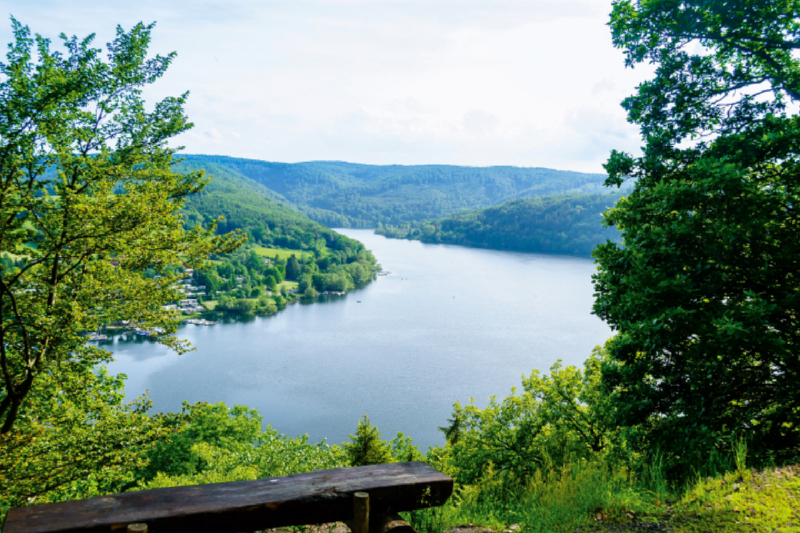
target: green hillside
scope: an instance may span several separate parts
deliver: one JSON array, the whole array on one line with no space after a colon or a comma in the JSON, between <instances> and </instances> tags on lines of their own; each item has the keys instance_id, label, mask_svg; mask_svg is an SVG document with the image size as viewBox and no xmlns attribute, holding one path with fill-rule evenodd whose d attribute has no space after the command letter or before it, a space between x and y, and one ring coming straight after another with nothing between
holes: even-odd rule
<instances>
[{"instance_id":1,"label":"green hillside","mask_svg":"<svg viewBox=\"0 0 800 533\"><path fill-rule=\"evenodd\" d=\"M207 269L196 273L199 285L206 286L207 308L241 314L272 314L300 295L313 299L319 291L345 291L368 282L378 268L375 258L363 244L336 232L308 218L279 195L246 177L213 163L185 161L174 166L180 173L204 169L211 180L203 191L187 198L183 214L186 225L190 227L224 217L217 227L219 234L242 229L249 237L243 248L231 254L213 257L214 261ZM274 298L266 297L274 292Z\"/></svg>"},{"instance_id":2,"label":"green hillside","mask_svg":"<svg viewBox=\"0 0 800 533\"><path fill-rule=\"evenodd\" d=\"M187 155L187 163L213 165L245 176L286 198L311 218L331 227L376 227L378 223L397 225L448 216L460 211L492 206L513 198L578 192L595 193L604 191L602 184L606 176L541 168L499 167L466 167L442 165L390 166L365 165L340 162L277 163L220 156Z\"/></svg>"},{"instance_id":3,"label":"green hillside","mask_svg":"<svg viewBox=\"0 0 800 533\"><path fill-rule=\"evenodd\" d=\"M576 194L534 197L511 200L500 205L480 210L461 213L443 219L413 224L402 227L387 226L378 228L376 233L390 237L412 239L430 243L445 243L504 250L589 256L596 245L607 240L619 242L620 234L616 228L604 228L601 224L601 213L611 206L622 196L618 192L613 194Z\"/></svg>"},{"instance_id":4,"label":"green hillside","mask_svg":"<svg viewBox=\"0 0 800 533\"><path fill-rule=\"evenodd\" d=\"M321 250L325 247L336 247L336 242L348 243L355 248L364 248L360 243L337 233L304 215L277 193L238 173L222 166L207 162L184 161L175 166L178 171L186 172L204 169L212 179L202 192L187 198L183 214L188 226L192 226L224 216L224 220L218 224L218 233L224 233L239 229L246 231L252 243L299 250Z\"/></svg>"}]
</instances>

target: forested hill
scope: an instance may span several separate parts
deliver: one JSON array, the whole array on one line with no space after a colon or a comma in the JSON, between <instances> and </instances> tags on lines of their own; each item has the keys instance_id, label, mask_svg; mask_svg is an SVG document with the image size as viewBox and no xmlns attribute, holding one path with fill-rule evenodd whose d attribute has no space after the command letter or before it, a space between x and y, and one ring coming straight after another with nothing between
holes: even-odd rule
<instances>
[{"instance_id":1,"label":"forested hill","mask_svg":"<svg viewBox=\"0 0 800 533\"><path fill-rule=\"evenodd\" d=\"M226 219L218 224L218 233L224 233L237 229L245 230L254 244L301 250L322 250L326 247L338 250L350 249L355 254L365 249L362 243L339 234L310 219L277 194L252 180L229 169L209 162L199 163L192 161L185 161L173 167L177 172L185 172L203 169L212 179L202 192L191 196L187 199L183 213L188 227L201 223L206 223L221 216Z\"/></svg>"},{"instance_id":2,"label":"forested hill","mask_svg":"<svg viewBox=\"0 0 800 533\"><path fill-rule=\"evenodd\" d=\"M278 163L221 156L187 155L185 160L189 163L229 170L247 177L286 198L311 218L331 227L376 227L379 223L396 225L448 216L456 212L492 206L513 198L576 192L588 193L601 192L605 175L581 173L540 168L500 167L468 167L441 165L403 166L397 165L381 166L334 162Z\"/></svg>"},{"instance_id":3,"label":"forested hill","mask_svg":"<svg viewBox=\"0 0 800 533\"><path fill-rule=\"evenodd\" d=\"M430 243L446 243L504 250L589 256L596 245L607 240L620 241L619 231L615 228L604 228L601 224L601 213L614 204L623 195L617 192L612 194L572 194L515 199L490 208L457 214L444 219L412 224L405 228L389 227L377 228L376 233L396 238L408 238Z\"/></svg>"}]
</instances>

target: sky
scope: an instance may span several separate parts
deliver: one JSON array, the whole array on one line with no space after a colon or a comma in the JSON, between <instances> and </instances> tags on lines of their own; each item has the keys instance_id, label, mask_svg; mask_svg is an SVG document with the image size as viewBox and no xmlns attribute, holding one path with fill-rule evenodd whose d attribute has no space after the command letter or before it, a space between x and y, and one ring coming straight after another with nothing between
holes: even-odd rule
<instances>
[{"instance_id":1,"label":"sky","mask_svg":"<svg viewBox=\"0 0 800 533\"><path fill-rule=\"evenodd\" d=\"M288 0L134 0L8 0L2 3L7 21L0 24L0 41L9 44L11 15L34 32L55 40L61 32L81 38L95 32L98 48L113 39L117 24L128 29L138 22L155 23L151 52L179 54L167 73L144 93L148 102L190 91L186 111L195 128L173 139L186 153L223 155L284 162L335 160L371 164L445 164L479 166L510 165L601 173L611 148L636 153L641 145L637 127L628 123L620 102L653 73L646 68L625 69L622 51L614 49L607 24L611 0Z\"/></svg>"}]
</instances>

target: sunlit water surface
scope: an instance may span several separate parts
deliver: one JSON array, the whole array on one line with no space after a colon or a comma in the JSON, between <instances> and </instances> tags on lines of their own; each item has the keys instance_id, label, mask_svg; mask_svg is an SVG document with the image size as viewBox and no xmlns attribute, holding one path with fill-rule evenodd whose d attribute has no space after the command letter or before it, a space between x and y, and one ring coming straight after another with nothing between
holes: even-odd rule
<instances>
[{"instance_id":1,"label":"sunlit water surface","mask_svg":"<svg viewBox=\"0 0 800 533\"><path fill-rule=\"evenodd\" d=\"M179 411L182 401L203 401L245 405L260 410L265 423L288 435L308 434L312 440L342 441L354 432L359 418L366 413L388 439L401 430L423 449L444 441L437 427L445 425L455 401L486 404L491 395L506 396L533 369L547 370L559 358L567 364L581 365L595 346L603 343L612 333L592 312L592 260L562 256L505 252L387 239L366 230L347 229L338 231L363 242L390 274L346 295L311 304L293 304L274 316L207 327L188 325L179 329L179 337L188 339L197 350L180 356L146 339L117 338L108 346L116 355L110 371L127 374L126 392L131 398L149 389L155 411Z\"/></svg>"}]
</instances>

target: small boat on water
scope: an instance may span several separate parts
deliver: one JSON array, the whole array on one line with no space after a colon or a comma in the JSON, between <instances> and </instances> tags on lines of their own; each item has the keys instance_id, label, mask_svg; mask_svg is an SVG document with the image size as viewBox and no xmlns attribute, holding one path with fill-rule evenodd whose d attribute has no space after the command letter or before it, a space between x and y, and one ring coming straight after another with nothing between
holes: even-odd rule
<instances>
[{"instance_id":1,"label":"small boat on water","mask_svg":"<svg viewBox=\"0 0 800 533\"><path fill-rule=\"evenodd\" d=\"M202 326L209 326L217 324L217 322L211 321L204 319L187 319L185 322L189 324L197 325Z\"/></svg>"},{"instance_id":2,"label":"small boat on water","mask_svg":"<svg viewBox=\"0 0 800 533\"><path fill-rule=\"evenodd\" d=\"M134 331L135 335L146 336L155 336L161 333L163 333L164 329L159 327L154 328L150 331L137 327Z\"/></svg>"}]
</instances>

